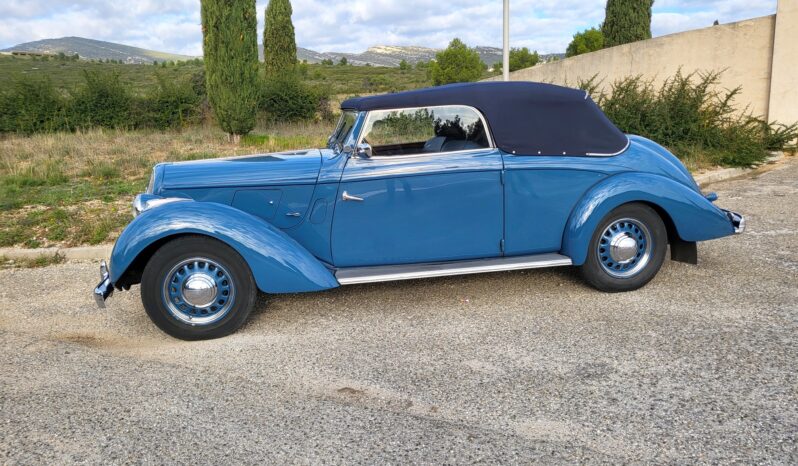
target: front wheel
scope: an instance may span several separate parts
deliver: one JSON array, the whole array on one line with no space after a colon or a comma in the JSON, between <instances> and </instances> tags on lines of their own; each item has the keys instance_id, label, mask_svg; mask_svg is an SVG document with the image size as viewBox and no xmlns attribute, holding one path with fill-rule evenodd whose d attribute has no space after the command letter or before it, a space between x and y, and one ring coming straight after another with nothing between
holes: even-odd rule
<instances>
[{"instance_id":1,"label":"front wheel","mask_svg":"<svg viewBox=\"0 0 798 466\"><path fill-rule=\"evenodd\" d=\"M642 204L628 204L616 208L604 217L592 236L586 260L580 269L585 280L597 289L608 292L632 291L646 285L657 273L661 267L665 257L667 246L667 232L663 221L654 209Z\"/></svg>"},{"instance_id":2,"label":"front wheel","mask_svg":"<svg viewBox=\"0 0 798 466\"><path fill-rule=\"evenodd\" d=\"M235 331L243 324L254 306L257 294L257 289L249 267L237 252L225 244L210 238L198 236L189 236L173 240L160 247L149 261L143 272L141 287L142 302L149 317L163 331L176 338L187 340L196 340L222 337Z\"/></svg>"}]
</instances>

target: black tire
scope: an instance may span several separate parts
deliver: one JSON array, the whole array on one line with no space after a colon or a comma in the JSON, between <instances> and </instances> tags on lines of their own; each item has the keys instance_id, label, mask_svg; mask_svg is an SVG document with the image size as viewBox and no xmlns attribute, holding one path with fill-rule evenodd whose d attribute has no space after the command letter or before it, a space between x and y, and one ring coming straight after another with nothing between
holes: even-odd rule
<instances>
[{"instance_id":1,"label":"black tire","mask_svg":"<svg viewBox=\"0 0 798 466\"><path fill-rule=\"evenodd\" d=\"M587 283L599 290L607 292L618 292L629 291L641 288L654 278L660 269L664 261L668 243L666 227L657 212L648 205L632 203L618 207L606 215L598 225L591 238L586 261L579 269ZM635 241L632 247L628 237ZM619 245L610 249L610 243Z\"/></svg>"},{"instance_id":2,"label":"black tire","mask_svg":"<svg viewBox=\"0 0 798 466\"><path fill-rule=\"evenodd\" d=\"M222 242L204 236L186 236L170 241L159 248L147 263L142 276L141 289L142 303L148 315L158 328L173 337L185 340L198 340L222 337L234 332L243 325L254 306L257 296L257 288L248 265L236 251ZM196 305L188 304L192 300L196 303L203 299L211 301ZM180 286L167 286L172 280Z\"/></svg>"}]
</instances>

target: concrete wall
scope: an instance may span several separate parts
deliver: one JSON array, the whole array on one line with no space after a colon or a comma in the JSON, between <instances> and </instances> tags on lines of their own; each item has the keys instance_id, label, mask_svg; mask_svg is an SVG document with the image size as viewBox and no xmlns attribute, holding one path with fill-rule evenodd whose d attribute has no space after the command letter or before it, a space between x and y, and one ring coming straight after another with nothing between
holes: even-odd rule
<instances>
[{"instance_id":1,"label":"concrete wall","mask_svg":"<svg viewBox=\"0 0 798 466\"><path fill-rule=\"evenodd\" d=\"M684 74L695 71L724 70L721 86L730 89L742 86L742 92L735 102L742 107L747 106L755 114L783 122L798 122L798 73L793 70L798 60L798 0L780 0L777 15L764 17L664 36L539 65L511 73L511 80L537 81L572 86L595 75L601 80L605 91L615 80L639 74L659 84L681 69Z\"/></svg>"},{"instance_id":2,"label":"concrete wall","mask_svg":"<svg viewBox=\"0 0 798 466\"><path fill-rule=\"evenodd\" d=\"M769 106L769 117L771 121L790 122L798 122L798 71L796 67L798 63L798 0L780 0L778 5L772 64L771 84Z\"/></svg>"}]
</instances>

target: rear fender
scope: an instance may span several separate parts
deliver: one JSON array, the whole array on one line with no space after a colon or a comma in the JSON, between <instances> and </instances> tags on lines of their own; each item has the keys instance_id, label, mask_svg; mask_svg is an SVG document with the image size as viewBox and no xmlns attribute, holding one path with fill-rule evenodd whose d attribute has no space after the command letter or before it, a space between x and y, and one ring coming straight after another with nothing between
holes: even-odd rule
<instances>
[{"instance_id":1,"label":"rear fender","mask_svg":"<svg viewBox=\"0 0 798 466\"><path fill-rule=\"evenodd\" d=\"M143 251L157 242L173 237L189 234L198 234L214 238L225 243L237 251L249 265L259 289L264 292L275 293L316 291L340 286L332 273L300 244L272 225L257 217L223 204L189 201L161 205L143 212L128 225L115 244L111 258L111 282L116 285Z\"/></svg>"},{"instance_id":2,"label":"rear fender","mask_svg":"<svg viewBox=\"0 0 798 466\"><path fill-rule=\"evenodd\" d=\"M575 265L580 265L585 262L591 237L602 219L612 210L624 204L635 202L640 202L656 206L670 217L679 240L685 242L705 241L734 234L734 229L726 214L696 191L670 178L654 174L633 172L616 175L603 180L588 191L572 211L564 232L562 254L569 256Z\"/></svg>"}]
</instances>

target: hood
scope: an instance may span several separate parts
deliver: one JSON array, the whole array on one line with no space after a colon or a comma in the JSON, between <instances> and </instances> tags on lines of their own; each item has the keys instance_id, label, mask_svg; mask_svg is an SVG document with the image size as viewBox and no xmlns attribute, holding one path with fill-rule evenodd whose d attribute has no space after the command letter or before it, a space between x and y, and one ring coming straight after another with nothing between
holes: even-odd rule
<instances>
[{"instance_id":1,"label":"hood","mask_svg":"<svg viewBox=\"0 0 798 466\"><path fill-rule=\"evenodd\" d=\"M263 154L216 159L160 164L155 167L149 192L157 194L164 190L217 187L286 185L315 184L321 167L321 152L317 149Z\"/></svg>"}]
</instances>

